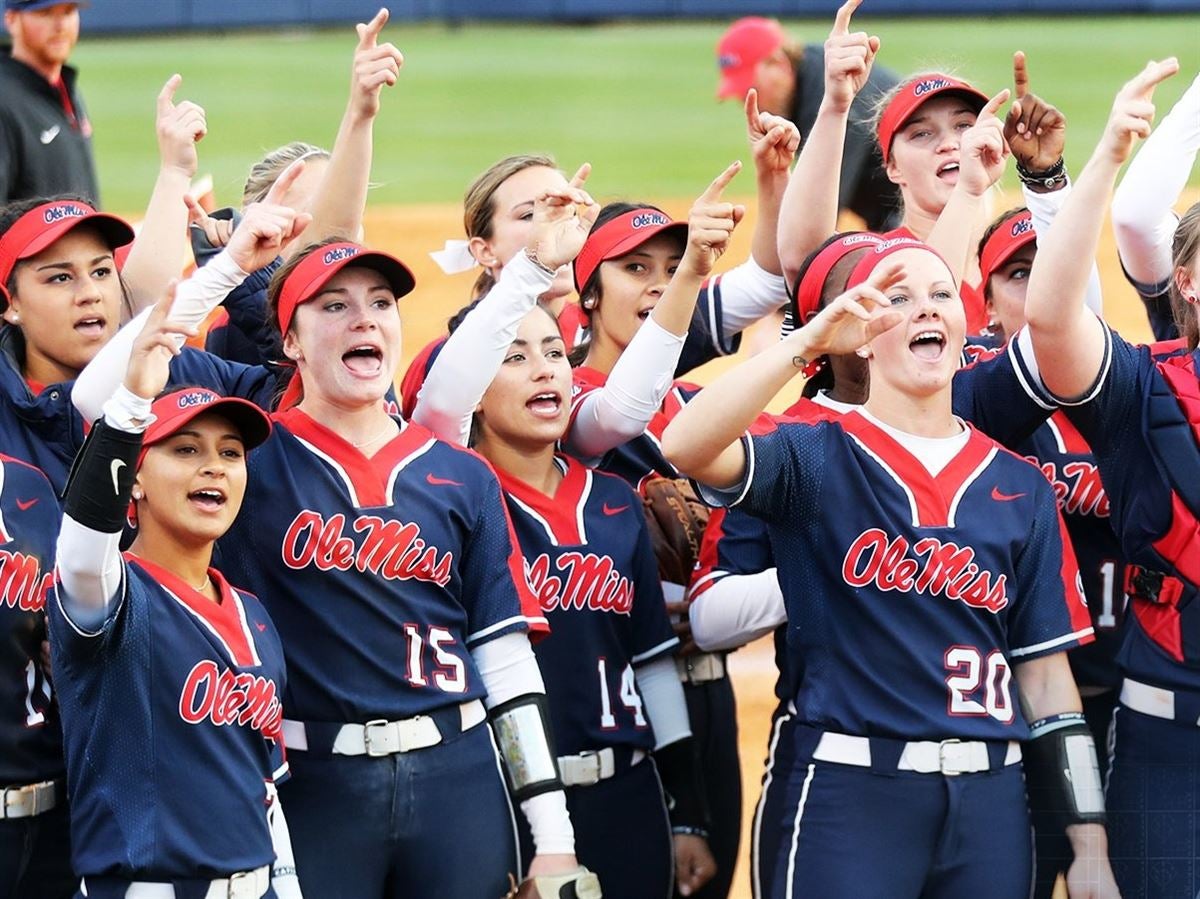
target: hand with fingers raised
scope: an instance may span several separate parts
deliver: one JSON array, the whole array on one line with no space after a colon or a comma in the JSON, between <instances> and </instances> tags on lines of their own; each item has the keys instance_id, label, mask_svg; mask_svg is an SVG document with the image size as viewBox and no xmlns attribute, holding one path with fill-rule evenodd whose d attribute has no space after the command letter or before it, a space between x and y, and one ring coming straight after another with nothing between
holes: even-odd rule
<instances>
[{"instance_id":1,"label":"hand with fingers raised","mask_svg":"<svg viewBox=\"0 0 1200 899\"><path fill-rule=\"evenodd\" d=\"M234 229L234 223L232 219L221 219L212 217L192 196L184 194L184 202L188 209L188 222L190 227L200 229L209 247L217 249L228 245Z\"/></svg>"},{"instance_id":2,"label":"hand with fingers raised","mask_svg":"<svg viewBox=\"0 0 1200 899\"><path fill-rule=\"evenodd\" d=\"M379 44L379 36L389 17L389 10L382 8L369 23L356 25L358 40L353 60L350 100L351 108L363 119L373 119L378 113L380 106L380 95L383 87L395 85L404 62L403 54L390 42Z\"/></svg>"},{"instance_id":3,"label":"hand with fingers raised","mask_svg":"<svg viewBox=\"0 0 1200 899\"><path fill-rule=\"evenodd\" d=\"M1171 57L1161 61L1150 61L1138 75L1124 85L1117 94L1097 152L1105 154L1111 162L1121 165L1129 158L1136 140L1148 137L1151 132L1155 111L1153 103L1153 94L1158 85L1179 71L1179 64L1177 58Z\"/></svg>"},{"instance_id":4,"label":"hand with fingers raised","mask_svg":"<svg viewBox=\"0 0 1200 899\"><path fill-rule=\"evenodd\" d=\"M184 340L197 332L195 328L172 322L170 316L179 280L175 279L169 283L166 293L153 307L142 330L132 345L124 379L124 386L136 395L148 399L154 399L165 387L169 378L171 361L177 355Z\"/></svg>"},{"instance_id":5,"label":"hand with fingers raised","mask_svg":"<svg viewBox=\"0 0 1200 899\"><path fill-rule=\"evenodd\" d=\"M590 164L584 163L566 187L546 190L534 199L533 229L525 250L531 259L548 271L554 271L573 261L580 251L601 208L583 188L591 169Z\"/></svg>"},{"instance_id":6,"label":"hand with fingers raised","mask_svg":"<svg viewBox=\"0 0 1200 899\"><path fill-rule=\"evenodd\" d=\"M747 93L744 106L746 116L748 136L757 173L761 177L777 174L787 174L800 146L801 138L798 127L785 117L759 111L757 90L751 88Z\"/></svg>"},{"instance_id":7,"label":"hand with fingers raised","mask_svg":"<svg viewBox=\"0 0 1200 899\"><path fill-rule=\"evenodd\" d=\"M306 213L298 213L292 208L282 205L282 200L304 169L305 163L302 159L291 164L273 184L263 201L246 206L241 224L234 231L225 250L244 272L254 272L271 262L283 247L297 237L312 222L312 216Z\"/></svg>"},{"instance_id":8,"label":"hand with fingers raised","mask_svg":"<svg viewBox=\"0 0 1200 899\"><path fill-rule=\"evenodd\" d=\"M804 347L805 351L802 355L807 363L825 354L842 355L854 352L903 320L903 314L891 309L886 292L904 279L906 273L902 262L885 261L878 265L867 280L837 297L806 325L794 332L786 339Z\"/></svg>"},{"instance_id":9,"label":"hand with fingers raised","mask_svg":"<svg viewBox=\"0 0 1200 899\"><path fill-rule=\"evenodd\" d=\"M736 160L722 172L706 189L693 205L689 213L688 241L680 267L701 278L708 277L718 259L727 250L734 230L745 214L745 207L722 200L722 192L741 169L742 163Z\"/></svg>"},{"instance_id":10,"label":"hand with fingers raised","mask_svg":"<svg viewBox=\"0 0 1200 899\"><path fill-rule=\"evenodd\" d=\"M1032 177L1055 170L1062 159L1065 144L1066 120L1062 112L1029 90L1029 77L1024 53L1018 50L1013 57L1014 101L1004 121L1004 136L1015 158L1024 180L1026 172Z\"/></svg>"},{"instance_id":11,"label":"hand with fingers raised","mask_svg":"<svg viewBox=\"0 0 1200 899\"><path fill-rule=\"evenodd\" d=\"M1010 90L1004 89L990 99L980 111L974 125L963 134L960 146L960 170L958 185L972 196L981 196L998 181L1002 174L1010 151L1005 139L1003 125L996 112L1010 98Z\"/></svg>"},{"instance_id":12,"label":"hand with fingers raised","mask_svg":"<svg viewBox=\"0 0 1200 899\"><path fill-rule=\"evenodd\" d=\"M838 9L834 25L824 46L825 84L824 103L831 105L837 112L847 113L855 98L867 82L877 53L881 45L878 37L861 31L850 33L849 28L852 15L860 5L861 0L848 0Z\"/></svg>"},{"instance_id":13,"label":"hand with fingers raised","mask_svg":"<svg viewBox=\"0 0 1200 899\"><path fill-rule=\"evenodd\" d=\"M156 131L159 148L161 168L166 169L175 169L189 179L195 175L198 165L196 145L207 133L205 109L190 101L174 102L174 96L183 79L178 73L168 79L157 97L156 110Z\"/></svg>"}]
</instances>

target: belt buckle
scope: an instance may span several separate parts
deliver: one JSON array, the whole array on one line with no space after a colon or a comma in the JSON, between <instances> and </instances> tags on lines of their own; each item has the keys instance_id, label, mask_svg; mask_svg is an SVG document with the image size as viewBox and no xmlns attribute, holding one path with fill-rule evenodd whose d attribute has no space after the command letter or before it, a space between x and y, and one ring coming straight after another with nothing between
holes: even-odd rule
<instances>
[{"instance_id":1,"label":"belt buckle","mask_svg":"<svg viewBox=\"0 0 1200 899\"><path fill-rule=\"evenodd\" d=\"M582 752L575 756L580 766L579 770L580 778L576 785L581 786L590 786L599 783L601 779L602 767L600 756L598 752Z\"/></svg>"},{"instance_id":2,"label":"belt buckle","mask_svg":"<svg viewBox=\"0 0 1200 899\"><path fill-rule=\"evenodd\" d=\"M938 753L939 769L944 776L956 776L974 770L970 766L970 753L969 748L961 739L954 738L941 741L938 747Z\"/></svg>"},{"instance_id":3,"label":"belt buckle","mask_svg":"<svg viewBox=\"0 0 1200 899\"><path fill-rule=\"evenodd\" d=\"M363 734L365 754L371 757L383 757L393 753L386 745L387 741L386 729L389 723L386 719L376 719L366 722L363 726ZM378 748L373 745L372 738L372 728L380 729L379 738L383 744Z\"/></svg>"}]
</instances>

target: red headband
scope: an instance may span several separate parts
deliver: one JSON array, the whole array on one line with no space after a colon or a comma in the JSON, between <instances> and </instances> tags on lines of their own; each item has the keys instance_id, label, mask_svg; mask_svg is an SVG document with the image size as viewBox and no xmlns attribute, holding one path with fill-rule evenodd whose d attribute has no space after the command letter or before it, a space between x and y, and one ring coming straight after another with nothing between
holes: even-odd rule
<instances>
[{"instance_id":1,"label":"red headband","mask_svg":"<svg viewBox=\"0 0 1200 899\"><path fill-rule=\"evenodd\" d=\"M271 429L270 419L259 407L243 399L223 396L205 388L193 387L172 392L154 401L151 408L154 419L144 433L142 450L138 459L139 468L148 449L178 432L189 422L200 415L215 412L229 419L239 431L247 451L263 443L269 436Z\"/></svg>"},{"instance_id":2,"label":"red headband","mask_svg":"<svg viewBox=\"0 0 1200 899\"><path fill-rule=\"evenodd\" d=\"M379 272L387 280L397 299L411 292L415 286L415 280L410 270L400 261L385 253L367 250L355 243L342 242L320 246L311 251L288 275L281 289L278 305L278 321L281 333L286 335L297 307L315 296L331 278L348 265L363 266Z\"/></svg>"},{"instance_id":3,"label":"red headband","mask_svg":"<svg viewBox=\"0 0 1200 899\"><path fill-rule=\"evenodd\" d=\"M927 100L944 93L950 92L967 96L977 112L990 100L987 96L966 82L941 73L932 73L902 84L885 109L878 123L877 134L884 163L888 161L892 142L895 134Z\"/></svg>"},{"instance_id":4,"label":"red headband","mask_svg":"<svg viewBox=\"0 0 1200 899\"><path fill-rule=\"evenodd\" d=\"M69 231L85 223L96 226L112 250L131 242L135 235L131 227L118 217L98 212L84 201L61 200L44 203L22 214L0 238L0 308L7 304L9 297L5 287L17 262L36 255L50 246Z\"/></svg>"},{"instance_id":5,"label":"red headband","mask_svg":"<svg viewBox=\"0 0 1200 899\"><path fill-rule=\"evenodd\" d=\"M1028 244L1035 242L1037 238L1033 225L1031 212L1026 210L1002 219L1001 223L988 238L980 253L981 286L986 285L992 274L1019 250Z\"/></svg>"},{"instance_id":6,"label":"red headband","mask_svg":"<svg viewBox=\"0 0 1200 899\"><path fill-rule=\"evenodd\" d=\"M884 240L877 235L867 232L853 232L832 241L822 248L803 271L799 273L795 292L797 316L796 327L800 327L812 318L820 310L825 284L834 266L853 251L868 247L878 246Z\"/></svg>"},{"instance_id":7,"label":"red headband","mask_svg":"<svg viewBox=\"0 0 1200 899\"><path fill-rule=\"evenodd\" d=\"M575 287L577 292L581 292L597 268L604 261L625 255L659 234L668 231L677 232L686 243L688 225L683 222L675 222L663 213L651 208L639 208L620 215L592 229L573 265Z\"/></svg>"},{"instance_id":8,"label":"red headband","mask_svg":"<svg viewBox=\"0 0 1200 899\"><path fill-rule=\"evenodd\" d=\"M848 290L866 282L878 265L891 255L898 252L908 250L919 250L927 252L937 257L947 268L949 273L949 267L940 253L932 247L921 241L902 237L881 242L874 250L863 257L856 265L847 281L846 288Z\"/></svg>"}]
</instances>

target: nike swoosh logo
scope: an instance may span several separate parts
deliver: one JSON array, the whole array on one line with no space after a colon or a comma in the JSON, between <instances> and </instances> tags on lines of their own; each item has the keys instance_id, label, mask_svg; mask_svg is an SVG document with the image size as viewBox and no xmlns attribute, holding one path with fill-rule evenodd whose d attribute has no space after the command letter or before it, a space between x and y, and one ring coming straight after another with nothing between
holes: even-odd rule
<instances>
[{"instance_id":1,"label":"nike swoosh logo","mask_svg":"<svg viewBox=\"0 0 1200 899\"><path fill-rule=\"evenodd\" d=\"M16 503L19 510L23 511L27 510L33 506L38 502L38 498L35 498L23 501L17 498Z\"/></svg>"},{"instance_id":2,"label":"nike swoosh logo","mask_svg":"<svg viewBox=\"0 0 1200 899\"><path fill-rule=\"evenodd\" d=\"M605 502L602 507L603 513L607 516L611 516L616 515L629 509L629 505L625 505L615 508L611 507Z\"/></svg>"},{"instance_id":3,"label":"nike swoosh logo","mask_svg":"<svg viewBox=\"0 0 1200 899\"><path fill-rule=\"evenodd\" d=\"M121 491L119 486L118 475L120 469L126 465L125 461L120 459L113 459L110 468L115 493L119 495Z\"/></svg>"},{"instance_id":4,"label":"nike swoosh logo","mask_svg":"<svg viewBox=\"0 0 1200 899\"><path fill-rule=\"evenodd\" d=\"M428 473L426 479L427 483L434 486L465 486L462 482L452 480L438 477L431 473Z\"/></svg>"},{"instance_id":5,"label":"nike swoosh logo","mask_svg":"<svg viewBox=\"0 0 1200 899\"><path fill-rule=\"evenodd\" d=\"M1021 498L1025 496L1025 493L1021 493L1010 495L1002 493L997 487L993 487L991 494L991 499L1002 502L1010 502Z\"/></svg>"},{"instance_id":6,"label":"nike swoosh logo","mask_svg":"<svg viewBox=\"0 0 1200 899\"><path fill-rule=\"evenodd\" d=\"M48 145L57 137L60 132L60 126L57 125L40 133L40 142L44 145Z\"/></svg>"}]
</instances>

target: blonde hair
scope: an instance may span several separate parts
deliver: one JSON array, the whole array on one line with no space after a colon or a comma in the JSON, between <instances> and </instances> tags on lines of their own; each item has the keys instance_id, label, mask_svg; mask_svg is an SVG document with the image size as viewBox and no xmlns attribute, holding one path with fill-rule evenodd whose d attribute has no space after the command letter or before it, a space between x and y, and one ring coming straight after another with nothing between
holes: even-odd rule
<instances>
[{"instance_id":1,"label":"blonde hair","mask_svg":"<svg viewBox=\"0 0 1200 899\"><path fill-rule=\"evenodd\" d=\"M269 152L258 162L252 166L243 190L243 205L262 201L278 178L290 165L298 160L313 157L323 159L330 159L330 152L324 149L301 141L294 141Z\"/></svg>"}]
</instances>

